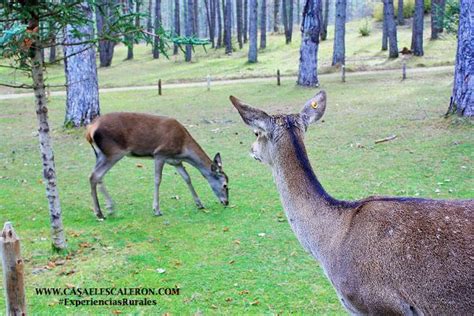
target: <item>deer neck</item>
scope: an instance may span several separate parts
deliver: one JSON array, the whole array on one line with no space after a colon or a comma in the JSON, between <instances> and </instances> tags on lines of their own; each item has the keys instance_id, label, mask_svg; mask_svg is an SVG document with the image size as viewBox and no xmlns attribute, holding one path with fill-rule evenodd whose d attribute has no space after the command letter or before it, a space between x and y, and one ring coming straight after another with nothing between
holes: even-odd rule
<instances>
[{"instance_id":1,"label":"deer neck","mask_svg":"<svg viewBox=\"0 0 474 316\"><path fill-rule=\"evenodd\" d=\"M338 234L342 231L341 227L343 223L341 208L351 207L351 203L334 199L326 192L316 177L309 162L302 139L297 133L296 128L289 128L288 134L283 137L277 144L272 167L273 174L287 218L293 230L304 248L321 261L325 261L321 254L330 251L330 246L333 238L337 238Z\"/></svg>"},{"instance_id":2,"label":"deer neck","mask_svg":"<svg viewBox=\"0 0 474 316\"><path fill-rule=\"evenodd\" d=\"M197 142L193 141L189 145L186 150L185 161L189 163L193 166L200 171L204 178L209 179L212 174L212 161L209 157L199 145Z\"/></svg>"}]
</instances>

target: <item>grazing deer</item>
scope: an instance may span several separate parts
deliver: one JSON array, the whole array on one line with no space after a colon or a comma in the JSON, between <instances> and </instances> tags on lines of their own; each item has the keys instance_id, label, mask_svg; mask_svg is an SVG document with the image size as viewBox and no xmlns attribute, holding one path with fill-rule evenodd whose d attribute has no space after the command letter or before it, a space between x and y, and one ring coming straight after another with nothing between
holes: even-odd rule
<instances>
[{"instance_id":1,"label":"grazing deer","mask_svg":"<svg viewBox=\"0 0 474 316\"><path fill-rule=\"evenodd\" d=\"M189 175L182 163L186 162L197 168L206 179L214 193L223 205L228 205L228 179L223 170L220 154L216 154L213 161L207 155L182 124L173 118L136 113L110 113L100 117L87 127L86 138L93 148L96 155L96 164L90 178L91 192L96 216L100 219L104 218L97 197L97 184L106 198L106 203L109 213L113 213L113 202L102 180L106 173L121 159L125 156L144 157L150 157L154 159L155 165L155 185L153 209L156 216L162 215L159 204L159 188L161 181L164 164L167 163L175 167L177 171L187 184L190 191L198 208L204 207L194 189Z\"/></svg>"},{"instance_id":2,"label":"grazing deer","mask_svg":"<svg viewBox=\"0 0 474 316\"><path fill-rule=\"evenodd\" d=\"M257 139L251 148L251 155L256 159L270 166L290 225L303 247L319 261L335 289L342 304L351 314L364 315L474 315L474 200L436 200L413 198L383 197L371 197L357 201L344 201L333 198L324 189L316 177L310 164L303 141L303 135L309 125L322 117L326 107L326 93L321 91L308 101L299 114L281 115L269 115L263 111L250 107L231 95L230 99L245 123L255 130Z\"/></svg>"}]
</instances>

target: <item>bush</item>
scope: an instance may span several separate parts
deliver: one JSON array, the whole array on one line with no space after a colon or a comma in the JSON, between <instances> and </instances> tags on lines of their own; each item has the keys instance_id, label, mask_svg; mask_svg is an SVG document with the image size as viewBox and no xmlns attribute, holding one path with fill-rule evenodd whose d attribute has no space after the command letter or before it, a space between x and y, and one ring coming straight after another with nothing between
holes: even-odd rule
<instances>
[{"instance_id":1,"label":"bush","mask_svg":"<svg viewBox=\"0 0 474 316\"><path fill-rule=\"evenodd\" d=\"M371 31L371 27L369 23L369 19L365 18L361 25L359 27L359 32L363 37L368 36L370 35Z\"/></svg>"},{"instance_id":2,"label":"bush","mask_svg":"<svg viewBox=\"0 0 474 316\"><path fill-rule=\"evenodd\" d=\"M403 12L404 18L410 18L414 15L415 0L404 0L403 3ZM380 2L375 4L373 12L373 16L375 20L379 22L383 20L383 3ZM426 13L430 12L431 8L431 0L424 0L424 9L425 13ZM394 0L395 16L397 15L398 9L398 0Z\"/></svg>"}]
</instances>

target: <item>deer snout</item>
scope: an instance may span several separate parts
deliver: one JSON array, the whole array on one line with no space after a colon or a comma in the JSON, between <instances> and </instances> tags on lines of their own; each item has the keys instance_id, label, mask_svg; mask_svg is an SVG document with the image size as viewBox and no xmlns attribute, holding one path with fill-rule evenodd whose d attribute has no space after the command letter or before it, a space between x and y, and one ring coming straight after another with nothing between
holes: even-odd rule
<instances>
[{"instance_id":1,"label":"deer snout","mask_svg":"<svg viewBox=\"0 0 474 316\"><path fill-rule=\"evenodd\" d=\"M221 202L221 204L225 205L223 206L228 206L229 204L229 203L228 199L222 199Z\"/></svg>"}]
</instances>

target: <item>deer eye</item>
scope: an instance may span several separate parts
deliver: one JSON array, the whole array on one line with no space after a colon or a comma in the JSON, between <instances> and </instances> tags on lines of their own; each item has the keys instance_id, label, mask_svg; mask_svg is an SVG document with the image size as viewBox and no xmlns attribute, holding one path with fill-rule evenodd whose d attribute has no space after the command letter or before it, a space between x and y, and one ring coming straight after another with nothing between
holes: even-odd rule
<instances>
[{"instance_id":1,"label":"deer eye","mask_svg":"<svg viewBox=\"0 0 474 316\"><path fill-rule=\"evenodd\" d=\"M258 131L254 131L255 136L258 137L259 136L259 132Z\"/></svg>"}]
</instances>

